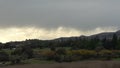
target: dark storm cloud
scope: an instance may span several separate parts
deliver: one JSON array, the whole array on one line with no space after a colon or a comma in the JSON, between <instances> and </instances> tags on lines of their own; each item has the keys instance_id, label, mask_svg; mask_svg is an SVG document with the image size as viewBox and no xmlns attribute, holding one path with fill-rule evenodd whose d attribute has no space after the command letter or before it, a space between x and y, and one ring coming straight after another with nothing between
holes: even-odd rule
<instances>
[{"instance_id":1,"label":"dark storm cloud","mask_svg":"<svg viewBox=\"0 0 120 68\"><path fill-rule=\"evenodd\" d=\"M78 29L91 29L99 27L115 26L119 27L120 25L120 7L119 9L120 3L119 5L120 1L118 0L0 0L0 27L20 26L32 26L48 28L56 28L60 26L66 27L70 27Z\"/></svg>"},{"instance_id":2,"label":"dark storm cloud","mask_svg":"<svg viewBox=\"0 0 120 68\"><path fill-rule=\"evenodd\" d=\"M62 37L67 37L85 35L90 35L102 32L107 32L119 30L118 29L120 25L119 22L120 22L119 17L120 19L120 7L119 9L120 3L119 5L120 1L118 0L0 0L0 42L7 42L12 40L15 41L29 39L52 39Z\"/></svg>"}]
</instances>

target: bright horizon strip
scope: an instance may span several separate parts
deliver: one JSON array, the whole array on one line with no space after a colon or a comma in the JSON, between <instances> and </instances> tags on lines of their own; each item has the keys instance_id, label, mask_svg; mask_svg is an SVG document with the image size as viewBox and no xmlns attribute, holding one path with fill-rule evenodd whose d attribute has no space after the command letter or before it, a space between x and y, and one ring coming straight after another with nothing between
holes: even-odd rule
<instances>
[{"instance_id":1,"label":"bright horizon strip","mask_svg":"<svg viewBox=\"0 0 120 68\"><path fill-rule=\"evenodd\" d=\"M34 27L20 27L22 28L18 27L10 27L8 28L0 28L0 42L5 43L5 42L14 41L20 41L28 39L35 39L48 40L57 38L62 37L66 37L77 36L84 35L88 36L90 35L99 33L104 32L113 32L119 30L115 27L99 27L92 30L88 30L86 31L80 30L73 28L59 27L55 29L38 28Z\"/></svg>"}]
</instances>

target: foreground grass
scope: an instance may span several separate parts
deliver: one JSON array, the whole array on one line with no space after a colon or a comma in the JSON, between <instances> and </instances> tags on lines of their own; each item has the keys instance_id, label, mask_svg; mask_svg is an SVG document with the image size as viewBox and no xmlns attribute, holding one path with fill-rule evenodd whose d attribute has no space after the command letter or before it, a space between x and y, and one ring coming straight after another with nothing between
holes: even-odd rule
<instances>
[{"instance_id":1,"label":"foreground grass","mask_svg":"<svg viewBox=\"0 0 120 68\"><path fill-rule=\"evenodd\" d=\"M41 51L52 50L49 48L45 48L39 49L41 48L36 48L32 50L35 51ZM68 50L72 49L70 48L72 47L57 47L56 50L62 48Z\"/></svg>"},{"instance_id":2,"label":"foreground grass","mask_svg":"<svg viewBox=\"0 0 120 68\"><path fill-rule=\"evenodd\" d=\"M120 61L120 58L115 58L112 60L116 61Z\"/></svg>"},{"instance_id":3,"label":"foreground grass","mask_svg":"<svg viewBox=\"0 0 120 68\"><path fill-rule=\"evenodd\" d=\"M50 61L44 60L34 59L31 59L27 60L21 61L26 64L48 64L57 63L54 61Z\"/></svg>"}]
</instances>

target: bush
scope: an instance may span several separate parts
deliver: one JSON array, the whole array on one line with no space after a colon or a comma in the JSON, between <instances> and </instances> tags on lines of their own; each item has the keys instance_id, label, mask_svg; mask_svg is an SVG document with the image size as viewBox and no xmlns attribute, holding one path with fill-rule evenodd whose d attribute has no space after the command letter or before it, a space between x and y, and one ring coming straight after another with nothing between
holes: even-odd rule
<instances>
[{"instance_id":1,"label":"bush","mask_svg":"<svg viewBox=\"0 0 120 68\"><path fill-rule=\"evenodd\" d=\"M17 55L12 55L11 54L10 59L11 64L16 64L21 63L21 59L22 61L21 56Z\"/></svg>"},{"instance_id":2,"label":"bush","mask_svg":"<svg viewBox=\"0 0 120 68\"><path fill-rule=\"evenodd\" d=\"M99 52L100 58L102 58L106 60L111 60L112 58L113 52L109 50L102 50Z\"/></svg>"},{"instance_id":3,"label":"bush","mask_svg":"<svg viewBox=\"0 0 120 68\"><path fill-rule=\"evenodd\" d=\"M0 62L6 63L4 62L9 61L9 56L6 52L2 51L0 51Z\"/></svg>"},{"instance_id":4,"label":"bush","mask_svg":"<svg viewBox=\"0 0 120 68\"><path fill-rule=\"evenodd\" d=\"M65 55L66 54L66 50L63 48L58 48L60 49L56 50L56 54L61 55Z\"/></svg>"},{"instance_id":5,"label":"bush","mask_svg":"<svg viewBox=\"0 0 120 68\"><path fill-rule=\"evenodd\" d=\"M33 51L31 47L27 46L19 46L21 47L17 47L11 54L12 55L18 55L23 57L24 58L28 59L33 58Z\"/></svg>"},{"instance_id":6,"label":"bush","mask_svg":"<svg viewBox=\"0 0 120 68\"><path fill-rule=\"evenodd\" d=\"M97 53L95 51L89 50L74 50L72 51L73 55L74 56L78 56L82 58L80 59L87 59L95 57Z\"/></svg>"},{"instance_id":7,"label":"bush","mask_svg":"<svg viewBox=\"0 0 120 68\"><path fill-rule=\"evenodd\" d=\"M55 52L50 50L45 50L47 51L42 51L36 52L37 59L38 58L43 60L47 59L45 60L53 60L55 55Z\"/></svg>"},{"instance_id":8,"label":"bush","mask_svg":"<svg viewBox=\"0 0 120 68\"><path fill-rule=\"evenodd\" d=\"M113 58L120 58L120 50L114 50L112 51L113 53Z\"/></svg>"},{"instance_id":9,"label":"bush","mask_svg":"<svg viewBox=\"0 0 120 68\"><path fill-rule=\"evenodd\" d=\"M101 50L97 52L95 51L97 50L87 50L83 49L79 50L66 50L62 48L58 49L56 51L48 50L36 52L36 55L40 57L38 58L40 58L44 60L54 60L58 62L66 62L77 61L81 60L94 59L99 59L102 60L100 59L107 60L111 60L113 58L119 58L120 56L120 51L118 50L113 50L115 51L111 50Z\"/></svg>"}]
</instances>

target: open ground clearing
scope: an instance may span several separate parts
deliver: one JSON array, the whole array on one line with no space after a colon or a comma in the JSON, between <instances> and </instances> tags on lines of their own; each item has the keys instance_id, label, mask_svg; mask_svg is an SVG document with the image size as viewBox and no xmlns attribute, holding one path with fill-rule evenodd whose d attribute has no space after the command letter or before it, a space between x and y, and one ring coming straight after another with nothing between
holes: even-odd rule
<instances>
[{"instance_id":1,"label":"open ground clearing","mask_svg":"<svg viewBox=\"0 0 120 68\"><path fill-rule=\"evenodd\" d=\"M16 65L10 66L0 67L1 68L120 68L120 61L80 61L82 62L78 62L64 63L60 63L46 64L30 64L20 65Z\"/></svg>"}]
</instances>

